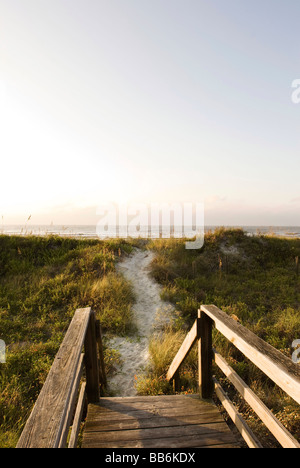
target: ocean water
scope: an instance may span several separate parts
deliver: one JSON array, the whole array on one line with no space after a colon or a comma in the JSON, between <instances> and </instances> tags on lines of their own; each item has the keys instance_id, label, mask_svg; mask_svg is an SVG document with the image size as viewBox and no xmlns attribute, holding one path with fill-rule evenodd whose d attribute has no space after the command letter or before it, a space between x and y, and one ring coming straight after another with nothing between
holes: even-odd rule
<instances>
[{"instance_id":1,"label":"ocean water","mask_svg":"<svg viewBox=\"0 0 300 468\"><path fill-rule=\"evenodd\" d=\"M96 225L30 225L29 222L26 226L22 225L4 225L0 226L0 234L25 236L30 235L42 236L49 235L59 235L64 237L87 238L95 238L99 237L97 233ZM296 238L300 238L300 226L225 226L228 227L241 227L247 234L251 235L270 234L281 237ZM136 234L135 237L139 236L143 238L158 237L169 237L173 236L182 237L181 232L177 231L175 226L170 235L170 227L155 228L151 227L151 233L148 228L142 226ZM100 238L111 237L130 237L125 228L120 227L118 233L113 229L108 229ZM195 231L191 228L185 230L186 237L191 238L195 235ZM213 231L219 226L205 226L204 232Z\"/></svg>"}]
</instances>

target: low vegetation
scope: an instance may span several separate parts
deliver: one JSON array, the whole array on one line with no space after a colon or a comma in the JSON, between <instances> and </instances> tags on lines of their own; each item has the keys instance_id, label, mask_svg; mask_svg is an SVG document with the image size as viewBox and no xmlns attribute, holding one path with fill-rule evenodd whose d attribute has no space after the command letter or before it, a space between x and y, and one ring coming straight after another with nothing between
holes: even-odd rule
<instances>
[{"instance_id":1,"label":"low vegetation","mask_svg":"<svg viewBox=\"0 0 300 468\"><path fill-rule=\"evenodd\" d=\"M134 299L131 285L115 269L118 258L132 250L130 243L121 241L107 241L53 237L18 237L0 236L0 339L4 340L7 346L6 364L0 364L0 447L14 447L26 420L39 393L76 308L91 306L101 321L105 334L122 334L130 332L132 325L131 306ZM113 367L114 360L118 358L115 351L107 349L105 355L108 370Z\"/></svg>"},{"instance_id":2,"label":"low vegetation","mask_svg":"<svg viewBox=\"0 0 300 468\"><path fill-rule=\"evenodd\" d=\"M106 241L55 237L12 237L0 235L0 338L7 343L7 363L0 365L0 447L14 447L41 388L76 308L92 306L101 322L105 334L129 334L133 329L131 309L134 298L131 285L115 270L118 259L132 251L132 242L119 240ZM176 311L173 321L152 336L149 349L150 357L147 372L136 377L136 386L139 393L148 395L173 393L173 386L166 381L166 373L189 328L194 321L200 304L214 304L286 355L291 356L293 340L300 338L300 282L299 273L300 239L287 239L265 236L248 237L242 230L219 229L206 235L204 247L199 250L186 250L183 239L160 239L149 241L136 240L133 245L154 250L156 254L151 266L151 274L162 286L162 298L174 304ZM218 333L214 331L214 345L294 436L300 441L300 425L299 406L281 391ZM268 432L260 423L252 411L236 393L229 382L214 369L219 379L236 406L265 446L278 446ZM197 393L197 350L193 349L181 370L180 392ZM105 361L108 373L121 358L116 350L105 349Z\"/></svg>"},{"instance_id":3,"label":"low vegetation","mask_svg":"<svg viewBox=\"0 0 300 468\"><path fill-rule=\"evenodd\" d=\"M187 330L194 321L200 304L214 304L276 348L285 354L291 356L293 340L300 338L300 280L298 266L298 261L300 254L300 239L277 238L273 236L259 236L249 237L240 229L219 229L206 235L204 247L200 250L186 250L183 240L170 239L151 241L147 247L155 250L156 256L152 264L151 274L163 287L162 298L174 304L177 311L174 323L165 330L153 337L150 349L150 362L147 374L138 376L137 387L140 394L161 393L172 393L171 385L166 383L165 377L168 367L180 346ZM300 441L300 422L299 405L289 398L256 368L242 356L240 352L223 338L218 332L214 331L214 345L229 363L250 386L288 429ZM229 393L239 411L243 413L249 424L266 446L276 446L276 443L260 423L257 418L222 375L217 376ZM197 392L197 359L195 350L189 357L181 372L181 392ZM218 375L218 369L213 370Z\"/></svg>"}]
</instances>

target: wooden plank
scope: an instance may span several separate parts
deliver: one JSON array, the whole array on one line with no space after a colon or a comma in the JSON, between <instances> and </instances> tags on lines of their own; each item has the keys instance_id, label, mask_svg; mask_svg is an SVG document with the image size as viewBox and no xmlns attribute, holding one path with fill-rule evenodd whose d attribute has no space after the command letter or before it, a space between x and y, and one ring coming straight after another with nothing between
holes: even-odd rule
<instances>
[{"instance_id":1,"label":"wooden plank","mask_svg":"<svg viewBox=\"0 0 300 468\"><path fill-rule=\"evenodd\" d=\"M266 426L284 448L300 448L300 444L296 440L259 398L240 377L228 364L224 358L216 351L214 351L215 357L215 361L218 366L224 373L232 383L241 395L264 423Z\"/></svg>"},{"instance_id":2,"label":"wooden plank","mask_svg":"<svg viewBox=\"0 0 300 468\"><path fill-rule=\"evenodd\" d=\"M173 377L173 392L175 393L180 391L180 375L179 370L178 368Z\"/></svg>"},{"instance_id":3,"label":"wooden plank","mask_svg":"<svg viewBox=\"0 0 300 468\"><path fill-rule=\"evenodd\" d=\"M156 438L164 438L178 436L178 437L182 436L202 434L218 433L220 434L227 433L229 429L228 429L224 422L211 422L203 424L199 424L175 426L170 425L166 426L161 426L142 429L119 430L105 431L100 433L99 436L103 442L106 441L110 442L114 441L135 440L142 440ZM96 431L92 431L93 435Z\"/></svg>"},{"instance_id":4,"label":"wooden plank","mask_svg":"<svg viewBox=\"0 0 300 468\"><path fill-rule=\"evenodd\" d=\"M103 349L102 334L101 325L99 320L96 320L96 336L98 347L99 357L99 361L100 381L101 385L103 385L105 389L107 385L107 381L105 367Z\"/></svg>"},{"instance_id":5,"label":"wooden plank","mask_svg":"<svg viewBox=\"0 0 300 468\"><path fill-rule=\"evenodd\" d=\"M170 410L168 406L163 408L159 407L145 408L139 408L141 409L133 408L134 409L127 408L124 412L121 408L119 411L115 408L101 408L101 411L97 411L93 413L89 405L89 412L92 417L107 418L113 418L116 416L120 419L126 419L129 417L136 418L147 417L151 417L161 415L167 415ZM172 408L174 415L193 414L193 413L206 414L218 414L217 408L207 408L195 407L191 405L179 405Z\"/></svg>"},{"instance_id":6,"label":"wooden plank","mask_svg":"<svg viewBox=\"0 0 300 468\"><path fill-rule=\"evenodd\" d=\"M176 395L172 394L170 395L157 395L125 397L106 397L101 399L101 406L112 403L110 404L114 405L116 403L126 403L134 405L140 402L145 402L148 404L154 402L165 402L169 401L177 402L182 401L186 402L190 400L195 400L201 404L203 403L205 405L210 406L210 403L204 402L200 399L198 394L180 394Z\"/></svg>"},{"instance_id":7,"label":"wooden plank","mask_svg":"<svg viewBox=\"0 0 300 468\"><path fill-rule=\"evenodd\" d=\"M211 405L210 407L196 407L191 405L187 406L183 405L178 406L161 408L157 407L148 409L135 409L131 410L130 408L125 411L119 410L118 412L117 408L99 408L89 405L88 412L88 420L101 420L102 422L109 421L138 420L149 418L162 417L170 416L170 412L173 417L180 417L185 415L187 416L195 414L204 415L211 415L212 420L223 420L221 415L216 407Z\"/></svg>"},{"instance_id":8,"label":"wooden plank","mask_svg":"<svg viewBox=\"0 0 300 468\"><path fill-rule=\"evenodd\" d=\"M141 448L150 449L162 449L199 448L203 449L226 448L238 448L234 443L230 441L226 444L220 445L220 441L212 436L208 437L198 437L190 436L188 437L160 439L156 439L144 441L124 441L116 447L114 443L108 444L103 444L98 440L89 440L83 448L87 448L124 449L137 449Z\"/></svg>"},{"instance_id":9,"label":"wooden plank","mask_svg":"<svg viewBox=\"0 0 300 468\"><path fill-rule=\"evenodd\" d=\"M234 320L225 313L213 305L202 305L200 310L207 314L215 323L216 328L231 342L249 359L291 397L300 404L300 384L299 365L295 364L287 357L243 326Z\"/></svg>"},{"instance_id":10,"label":"wooden plank","mask_svg":"<svg viewBox=\"0 0 300 468\"><path fill-rule=\"evenodd\" d=\"M78 394L78 391L83 370L84 354L82 353L79 361L74 380L72 391L70 395L69 401L63 428L58 448L65 448L69 431L70 426L73 416L77 398Z\"/></svg>"},{"instance_id":11,"label":"wooden plank","mask_svg":"<svg viewBox=\"0 0 300 468\"><path fill-rule=\"evenodd\" d=\"M173 395L170 396L115 398L102 398L100 404L94 405L89 405L86 424L83 439L83 447L127 448L131 447L164 448L223 446L237 446L233 435L215 405L201 400L195 395Z\"/></svg>"},{"instance_id":12,"label":"wooden plank","mask_svg":"<svg viewBox=\"0 0 300 468\"><path fill-rule=\"evenodd\" d=\"M68 445L68 448L76 448L77 444L78 436L82 419L83 411L85 406L86 394L86 382L83 382L81 386L81 387L78 399L76 410L74 417L71 433L70 438Z\"/></svg>"},{"instance_id":13,"label":"wooden plank","mask_svg":"<svg viewBox=\"0 0 300 468\"><path fill-rule=\"evenodd\" d=\"M212 370L212 359L213 355L212 350L212 329L213 321L203 311L202 313L199 309L198 314L198 319L200 323L200 338L198 341L198 357L199 379L199 391L201 398L206 399L211 399L213 391Z\"/></svg>"},{"instance_id":14,"label":"wooden plank","mask_svg":"<svg viewBox=\"0 0 300 468\"><path fill-rule=\"evenodd\" d=\"M27 422L17 445L18 448L53 448L58 447L60 441L75 377L77 368L79 363L87 329L89 323L91 310L89 307L85 309L78 309L75 313L61 346L56 356L47 378L30 416Z\"/></svg>"},{"instance_id":15,"label":"wooden plank","mask_svg":"<svg viewBox=\"0 0 300 468\"><path fill-rule=\"evenodd\" d=\"M86 439L84 446L81 448L94 448L117 449L141 448L152 449L169 449L192 448L238 448L237 445L228 438L228 443L225 439L224 444L226 444L222 447L223 443L219 441L218 435L214 436L212 433L211 435L201 436L175 437L176 438L169 437L165 439L156 439L141 441L122 441L117 445L114 443L101 443L101 440L97 439Z\"/></svg>"},{"instance_id":16,"label":"wooden plank","mask_svg":"<svg viewBox=\"0 0 300 468\"><path fill-rule=\"evenodd\" d=\"M252 448L262 448L262 446L255 435L252 431L238 412L216 379L214 379L215 389L217 395L223 406L229 415L249 447Z\"/></svg>"},{"instance_id":17,"label":"wooden plank","mask_svg":"<svg viewBox=\"0 0 300 468\"><path fill-rule=\"evenodd\" d=\"M230 444L233 448L236 444L230 432L221 432L212 430L205 433L198 434L190 433L187 435L180 434L172 435L169 431L166 437L156 437L154 430L149 438L139 438L135 440L104 441L101 437L101 434L90 433L84 434L83 448L170 448L211 447L222 444Z\"/></svg>"},{"instance_id":18,"label":"wooden plank","mask_svg":"<svg viewBox=\"0 0 300 468\"><path fill-rule=\"evenodd\" d=\"M172 394L173 395L163 395L147 396L125 397L105 397L101 399L101 407L105 405L105 406L114 405L117 403L133 406L137 406L141 403L152 404L162 404L166 403L168 404L176 402L176 404L182 402L189 402L189 401L193 404L195 400L198 404L210 405L210 403L204 402L201 400L198 394L186 394L188 395L180 394L176 395Z\"/></svg>"},{"instance_id":19,"label":"wooden plank","mask_svg":"<svg viewBox=\"0 0 300 468\"><path fill-rule=\"evenodd\" d=\"M163 398L160 400L149 402L147 400L135 402L114 402L102 397L101 401L101 405L99 408L100 412L106 408L115 410L125 414L129 411L140 411L151 412L156 411L160 408L170 408L174 409L183 408L191 408L195 410L198 408L204 408L203 402L198 398L196 401L190 400L185 401L184 399L179 400L173 399L168 401ZM207 403L207 410L211 411L216 407Z\"/></svg>"},{"instance_id":20,"label":"wooden plank","mask_svg":"<svg viewBox=\"0 0 300 468\"><path fill-rule=\"evenodd\" d=\"M86 390L88 402L92 402L95 403L99 401L100 397L100 382L99 363L97 353L96 326L95 314L92 310L90 313L90 318L86 334L84 346L85 350L85 359L86 381Z\"/></svg>"},{"instance_id":21,"label":"wooden plank","mask_svg":"<svg viewBox=\"0 0 300 468\"><path fill-rule=\"evenodd\" d=\"M209 449L209 448L218 449L236 449L241 448L236 444L237 445L222 443L221 444L217 444L213 446L194 447L196 448Z\"/></svg>"},{"instance_id":22,"label":"wooden plank","mask_svg":"<svg viewBox=\"0 0 300 468\"><path fill-rule=\"evenodd\" d=\"M199 328L199 320L197 319L194 323L190 331L187 335L175 357L172 362L166 376L167 380L171 380L175 375L182 363L189 353L194 344L198 338Z\"/></svg>"},{"instance_id":23,"label":"wooden plank","mask_svg":"<svg viewBox=\"0 0 300 468\"><path fill-rule=\"evenodd\" d=\"M219 419L223 422L223 419L217 407L214 403L208 403L201 400L190 400L188 397L186 402L179 400L177 405L177 401L173 399L161 405L156 400L155 405L140 401L138 406L133 404L124 406L119 403L107 402L103 397L100 404L90 404L88 407L88 415L87 419L98 419L103 421L107 420L135 418L135 419L142 418L162 417L171 415L174 416L179 416L193 414L211 414L214 419Z\"/></svg>"},{"instance_id":24,"label":"wooden plank","mask_svg":"<svg viewBox=\"0 0 300 468\"><path fill-rule=\"evenodd\" d=\"M116 420L105 419L107 420L89 418L86 424L85 430L88 432L101 432L122 430L143 429L148 429L157 427L181 426L190 425L204 424L217 422L211 413L206 414L199 413L171 416L169 411L169 414L163 417L155 415L147 418L136 418L132 417L120 420L114 419Z\"/></svg>"}]
</instances>

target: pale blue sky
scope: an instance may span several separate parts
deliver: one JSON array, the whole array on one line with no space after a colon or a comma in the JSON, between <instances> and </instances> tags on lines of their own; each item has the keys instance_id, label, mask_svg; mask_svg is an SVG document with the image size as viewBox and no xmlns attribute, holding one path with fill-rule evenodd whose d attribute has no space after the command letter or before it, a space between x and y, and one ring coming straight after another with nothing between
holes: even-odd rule
<instances>
[{"instance_id":1,"label":"pale blue sky","mask_svg":"<svg viewBox=\"0 0 300 468\"><path fill-rule=\"evenodd\" d=\"M23 222L31 214L34 223L84 224L96 221L96 206L106 201L205 201L205 224L266 225L300 225L299 157L300 153L300 104L291 103L292 81L300 76L300 2L296 0L71 0L0 0L0 144L1 160L0 213L6 222Z\"/></svg>"}]
</instances>

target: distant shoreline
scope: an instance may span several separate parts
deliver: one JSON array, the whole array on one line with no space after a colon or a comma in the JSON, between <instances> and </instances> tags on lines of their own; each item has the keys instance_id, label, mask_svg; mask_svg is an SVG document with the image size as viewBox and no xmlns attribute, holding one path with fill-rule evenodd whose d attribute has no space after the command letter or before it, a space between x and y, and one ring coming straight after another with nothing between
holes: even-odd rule
<instances>
[{"instance_id":1,"label":"distant shoreline","mask_svg":"<svg viewBox=\"0 0 300 468\"><path fill-rule=\"evenodd\" d=\"M25 225L4 225L0 226L0 234L13 236L14 235L25 237L30 235L37 236L45 236L54 235L62 237L81 238L85 238L96 239L100 238L97 234L95 225L30 225L29 223ZM276 237L295 238L300 238L300 226L242 226L220 225L218 226L210 225L204 227L204 232L214 231L223 227L226 229L242 229L249 235L271 235ZM114 232L110 235L109 231L107 231L107 238L121 238L130 237L125 234L125 230L120 229L120 233L117 237ZM150 238L147 227L141 227L140 232L140 238ZM170 228L167 228L164 233L164 228L162 228L163 237L172 237L172 235L168 236ZM157 229L156 234L159 232ZM124 235L122 237L122 231Z\"/></svg>"}]
</instances>

